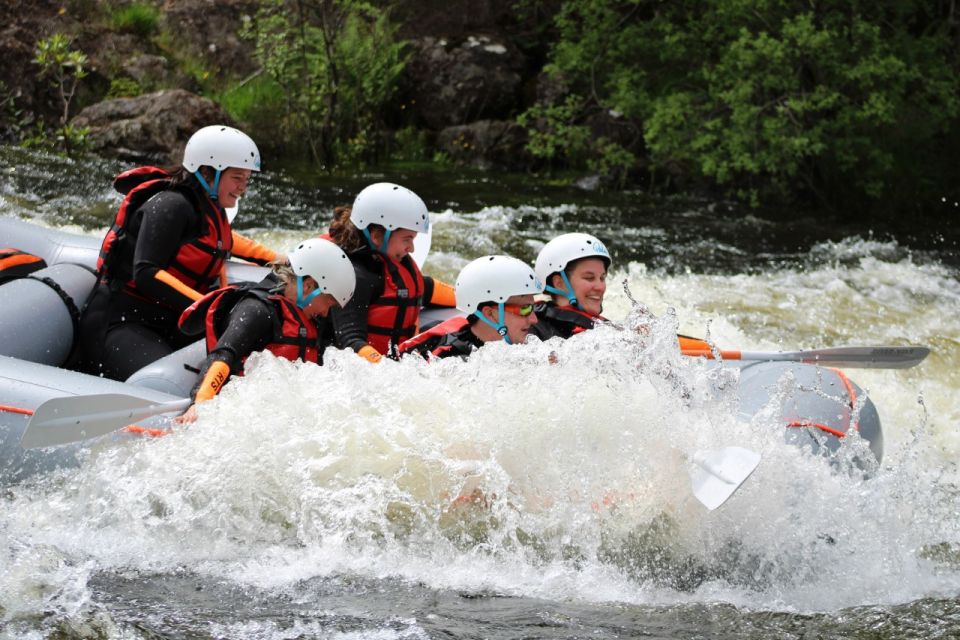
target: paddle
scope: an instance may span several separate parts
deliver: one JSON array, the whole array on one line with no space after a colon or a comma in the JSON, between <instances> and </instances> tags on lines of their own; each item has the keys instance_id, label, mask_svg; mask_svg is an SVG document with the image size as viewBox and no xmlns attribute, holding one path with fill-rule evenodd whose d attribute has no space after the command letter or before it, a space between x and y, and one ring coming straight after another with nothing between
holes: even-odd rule
<instances>
[{"instance_id":1,"label":"paddle","mask_svg":"<svg viewBox=\"0 0 960 640\"><path fill-rule=\"evenodd\" d=\"M694 496L709 510L713 510L722 505L743 483L757 467L761 458L760 454L745 448L733 446L722 449L710 451L698 451L688 460L692 463L689 470Z\"/></svg>"},{"instance_id":2,"label":"paddle","mask_svg":"<svg viewBox=\"0 0 960 640\"><path fill-rule=\"evenodd\" d=\"M924 360L930 352L930 348L919 346L876 346L872 347L843 347L787 352L756 352L732 350L718 350L721 359L749 361L785 361L827 365L840 367L905 369L915 366ZM715 356L713 351L702 349L681 349L683 355L713 359Z\"/></svg>"},{"instance_id":3,"label":"paddle","mask_svg":"<svg viewBox=\"0 0 960 640\"><path fill-rule=\"evenodd\" d=\"M122 394L99 394L53 398L40 405L31 417L21 438L21 446L25 449L41 448L73 443L110 433L145 417L173 412L181 412L190 406L192 400L186 399L165 403Z\"/></svg>"}]
</instances>

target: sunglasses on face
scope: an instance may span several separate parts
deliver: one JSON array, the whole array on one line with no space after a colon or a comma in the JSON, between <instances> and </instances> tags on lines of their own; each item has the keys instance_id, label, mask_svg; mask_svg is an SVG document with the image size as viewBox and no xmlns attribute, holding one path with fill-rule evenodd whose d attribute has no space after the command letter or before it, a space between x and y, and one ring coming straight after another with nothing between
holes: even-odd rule
<instances>
[{"instance_id":1,"label":"sunglasses on face","mask_svg":"<svg viewBox=\"0 0 960 640\"><path fill-rule=\"evenodd\" d=\"M512 314L522 317L527 317L534 311L534 304L530 303L530 304L521 305L513 304L504 304L504 310Z\"/></svg>"}]
</instances>

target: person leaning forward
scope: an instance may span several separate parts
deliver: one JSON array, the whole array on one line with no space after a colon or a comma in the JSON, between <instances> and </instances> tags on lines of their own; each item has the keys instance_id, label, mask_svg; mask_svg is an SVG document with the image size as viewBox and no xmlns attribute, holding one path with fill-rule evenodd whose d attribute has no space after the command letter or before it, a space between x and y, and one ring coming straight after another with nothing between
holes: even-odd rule
<instances>
[{"instance_id":1,"label":"person leaning forward","mask_svg":"<svg viewBox=\"0 0 960 640\"><path fill-rule=\"evenodd\" d=\"M354 269L347 256L339 247L325 239L315 238L304 241L289 253L289 264L274 264L272 273L258 284L232 285L207 294L184 311L178 323L185 334L205 336L208 354L197 385L192 392L194 404L180 422L191 422L195 417L195 406L216 396L231 375L242 375L244 362L252 352L267 350L280 357L321 364L324 347L323 333L315 321L326 317L331 308L344 306L351 299L355 288Z\"/></svg>"}]
</instances>

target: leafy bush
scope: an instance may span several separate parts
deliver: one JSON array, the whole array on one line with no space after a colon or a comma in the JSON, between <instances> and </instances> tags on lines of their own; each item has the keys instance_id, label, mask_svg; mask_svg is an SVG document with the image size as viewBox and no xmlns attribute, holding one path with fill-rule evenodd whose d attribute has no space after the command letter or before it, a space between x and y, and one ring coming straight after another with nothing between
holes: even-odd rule
<instances>
[{"instance_id":1,"label":"leafy bush","mask_svg":"<svg viewBox=\"0 0 960 640\"><path fill-rule=\"evenodd\" d=\"M110 21L114 29L123 32L132 33L142 37L148 37L157 32L160 15L160 11L157 7L145 3L136 2L110 10Z\"/></svg>"},{"instance_id":2,"label":"leafy bush","mask_svg":"<svg viewBox=\"0 0 960 640\"><path fill-rule=\"evenodd\" d=\"M833 208L909 205L939 185L948 184L959 153L941 141L960 137L960 75L953 42L958 35L949 20L947 5L933 0L885 0L855 5L839 0L679 0L667 3L651 0L565 0L554 21L559 37L550 54L549 71L567 81L572 96L564 103L541 106L539 114L580 102L578 110L562 114L566 122L578 124L589 109L615 110L639 124L654 168L701 178L755 204L802 197ZM570 130L546 128L547 140L530 139L542 153L574 155L584 141ZM627 159L622 149L612 153L619 165Z\"/></svg>"},{"instance_id":3,"label":"leafy bush","mask_svg":"<svg viewBox=\"0 0 960 640\"><path fill-rule=\"evenodd\" d=\"M87 62L87 57L83 52L71 49L71 39L63 33L55 33L51 37L37 41L34 61L40 68L37 78L48 78L51 85L57 92L62 110L59 121L59 128L53 136L48 135L42 121L38 122L38 139L45 142L55 140L68 154L77 149L83 148L89 131L87 128L76 128L69 124L70 106L80 82L87 74L84 66Z\"/></svg>"},{"instance_id":4,"label":"leafy bush","mask_svg":"<svg viewBox=\"0 0 960 640\"><path fill-rule=\"evenodd\" d=\"M385 14L368 3L356 0L333 0L319 4L297 0L265 0L246 33L256 44L256 57L268 75L280 88L284 103L281 119L288 143L305 143L309 155L319 164L327 165L371 159L381 151L385 127L380 116L382 108L392 98L405 61L395 28Z\"/></svg>"},{"instance_id":5,"label":"leafy bush","mask_svg":"<svg viewBox=\"0 0 960 640\"><path fill-rule=\"evenodd\" d=\"M112 79L107 93L105 97L107 99L134 97L141 95L143 91L138 82L128 77L118 77Z\"/></svg>"}]
</instances>

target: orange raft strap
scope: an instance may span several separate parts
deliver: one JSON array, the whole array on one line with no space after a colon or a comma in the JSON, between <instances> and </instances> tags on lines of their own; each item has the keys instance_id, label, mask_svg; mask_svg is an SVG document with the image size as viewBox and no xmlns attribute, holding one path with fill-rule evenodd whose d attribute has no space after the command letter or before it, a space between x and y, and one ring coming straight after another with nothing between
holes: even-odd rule
<instances>
[{"instance_id":1,"label":"orange raft strap","mask_svg":"<svg viewBox=\"0 0 960 640\"><path fill-rule=\"evenodd\" d=\"M173 432L166 429L151 428L147 428L136 425L130 425L122 429L123 432L146 437L160 437L168 435Z\"/></svg>"},{"instance_id":2,"label":"orange raft strap","mask_svg":"<svg viewBox=\"0 0 960 640\"><path fill-rule=\"evenodd\" d=\"M788 427L809 427L816 428L826 433L833 435L838 438L844 438L846 435L846 431L842 431L824 424L810 421L795 421L787 424ZM844 372L835 368L828 368L838 376L845 386L849 400L849 405L852 413L856 405L857 395L851 382ZM859 432L859 420L852 425L855 431ZM849 422L847 427L849 430Z\"/></svg>"},{"instance_id":3,"label":"orange raft strap","mask_svg":"<svg viewBox=\"0 0 960 640\"><path fill-rule=\"evenodd\" d=\"M33 415L34 411L29 409L20 408L7 405L0 405L0 412L6 412L19 414L26 415Z\"/></svg>"}]
</instances>

